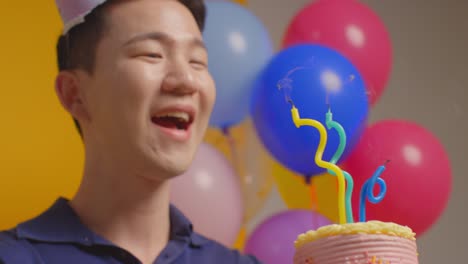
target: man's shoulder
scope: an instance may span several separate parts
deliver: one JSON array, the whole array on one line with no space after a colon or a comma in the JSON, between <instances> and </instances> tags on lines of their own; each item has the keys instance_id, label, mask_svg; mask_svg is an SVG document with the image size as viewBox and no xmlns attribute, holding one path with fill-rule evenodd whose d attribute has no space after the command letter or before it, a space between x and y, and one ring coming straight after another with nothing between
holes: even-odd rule
<instances>
[{"instance_id":1,"label":"man's shoulder","mask_svg":"<svg viewBox=\"0 0 468 264\"><path fill-rule=\"evenodd\" d=\"M21 263L28 264L39 263L35 261L34 254L28 241L17 238L16 229L10 229L12 230L0 231L0 264L12 264Z\"/></svg>"},{"instance_id":2,"label":"man's shoulder","mask_svg":"<svg viewBox=\"0 0 468 264\"><path fill-rule=\"evenodd\" d=\"M205 250L205 254L210 255L209 259L214 258L219 261L222 261L222 263L243 264L261 264L254 256L242 254L242 253L235 249L229 248L214 240L205 237L199 234L196 234L197 240L203 244L202 248Z\"/></svg>"}]
</instances>

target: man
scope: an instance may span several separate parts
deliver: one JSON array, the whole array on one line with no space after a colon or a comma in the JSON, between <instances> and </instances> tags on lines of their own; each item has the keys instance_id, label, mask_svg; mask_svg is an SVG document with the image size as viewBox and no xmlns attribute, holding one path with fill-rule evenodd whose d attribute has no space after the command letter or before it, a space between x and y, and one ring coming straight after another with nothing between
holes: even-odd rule
<instances>
[{"instance_id":1,"label":"man","mask_svg":"<svg viewBox=\"0 0 468 264\"><path fill-rule=\"evenodd\" d=\"M71 201L61 198L49 209L38 217L0 234L0 263L94 264L101 263L233 263L240 264L259 263L252 257L244 256L192 231L191 223L169 202L169 179L181 174L188 168L203 137L215 99L215 86L207 67L207 53L202 38L205 10L201 0L61 0L58 4L66 28L58 43L59 73L56 79L56 93L63 106L74 118L82 136L85 149L85 161L82 181L78 191Z\"/></svg>"}]
</instances>

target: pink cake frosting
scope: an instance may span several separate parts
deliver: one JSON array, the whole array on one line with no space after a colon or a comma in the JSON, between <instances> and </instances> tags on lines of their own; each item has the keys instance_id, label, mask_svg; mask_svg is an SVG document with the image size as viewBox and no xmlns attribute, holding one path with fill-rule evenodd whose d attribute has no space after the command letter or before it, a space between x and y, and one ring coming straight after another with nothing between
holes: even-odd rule
<instances>
[{"instance_id":1,"label":"pink cake frosting","mask_svg":"<svg viewBox=\"0 0 468 264\"><path fill-rule=\"evenodd\" d=\"M370 223L360 223L341 225L332 225L323 227L317 231L313 231L300 235L295 243L296 249L294 260L294 264L418 264L418 257L416 240L409 228L400 226L393 223L384 223L375 221Z\"/></svg>"},{"instance_id":2,"label":"pink cake frosting","mask_svg":"<svg viewBox=\"0 0 468 264\"><path fill-rule=\"evenodd\" d=\"M355 235L344 235L328 237L306 244L296 251L294 259L294 264L352 264L357 263L362 264L366 263L385 264L418 264L417 249L415 241L405 238L374 234L357 234Z\"/></svg>"}]
</instances>

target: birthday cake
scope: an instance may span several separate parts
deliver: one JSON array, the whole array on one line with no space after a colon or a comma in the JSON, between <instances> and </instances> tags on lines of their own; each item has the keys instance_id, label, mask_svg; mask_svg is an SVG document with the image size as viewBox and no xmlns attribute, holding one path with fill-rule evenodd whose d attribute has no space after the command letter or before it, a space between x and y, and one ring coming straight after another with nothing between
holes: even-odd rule
<instances>
[{"instance_id":1,"label":"birthday cake","mask_svg":"<svg viewBox=\"0 0 468 264\"><path fill-rule=\"evenodd\" d=\"M418 264L418 256L415 235L409 227L404 227L394 223L388 223L377 221L364 222L341 224L335 224L322 227L314 231L309 231L300 235L295 242L295 246L296 250L294 258L294 264L352 264L356 263L369 264Z\"/></svg>"},{"instance_id":2,"label":"birthday cake","mask_svg":"<svg viewBox=\"0 0 468 264\"><path fill-rule=\"evenodd\" d=\"M396 224L377 221L366 221L366 199L375 204L380 202L384 197L387 191L385 180L380 177L386 167L388 160L381 166L377 168L375 172L363 185L361 189L359 203L359 221L355 223L352 208L351 200L354 184L353 176L336 165L342 155L346 141L346 135L342 126L333 119L330 106L325 118L327 128L336 130L340 137L340 144L330 162L323 160L323 154L326 146L327 132L324 125L317 120L300 117L299 111L287 93L287 100L292 106L291 113L293 121L297 128L304 126L310 126L316 128L320 133L320 140L315 157L317 165L325 169L332 175L337 177L338 189L338 202L339 224L328 225L299 235L295 243L294 264L418 264L418 255L415 234L410 228ZM377 184L380 188L380 192L374 196L374 189ZM286 82L286 87L290 89L290 82ZM282 82L279 87L284 89L285 85Z\"/></svg>"}]
</instances>

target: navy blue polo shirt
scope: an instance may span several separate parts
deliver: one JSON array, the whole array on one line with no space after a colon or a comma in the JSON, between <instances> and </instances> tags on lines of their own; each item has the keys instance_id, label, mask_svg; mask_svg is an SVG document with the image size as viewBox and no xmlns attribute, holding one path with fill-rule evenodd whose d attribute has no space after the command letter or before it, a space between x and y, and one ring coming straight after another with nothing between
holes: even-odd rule
<instances>
[{"instance_id":1,"label":"navy blue polo shirt","mask_svg":"<svg viewBox=\"0 0 468 264\"><path fill-rule=\"evenodd\" d=\"M38 217L20 224L16 228L0 233L0 263L11 264L114 264L120 263L131 264L142 263L130 253L94 233L81 223L80 219L64 198L59 198L51 207ZM185 264L189 263L212 264L254 264L259 263L254 257L242 255L237 251L229 249L216 242L206 238L193 231L190 221L175 207L170 206L170 240L159 256L153 263L158 264Z\"/></svg>"}]
</instances>

